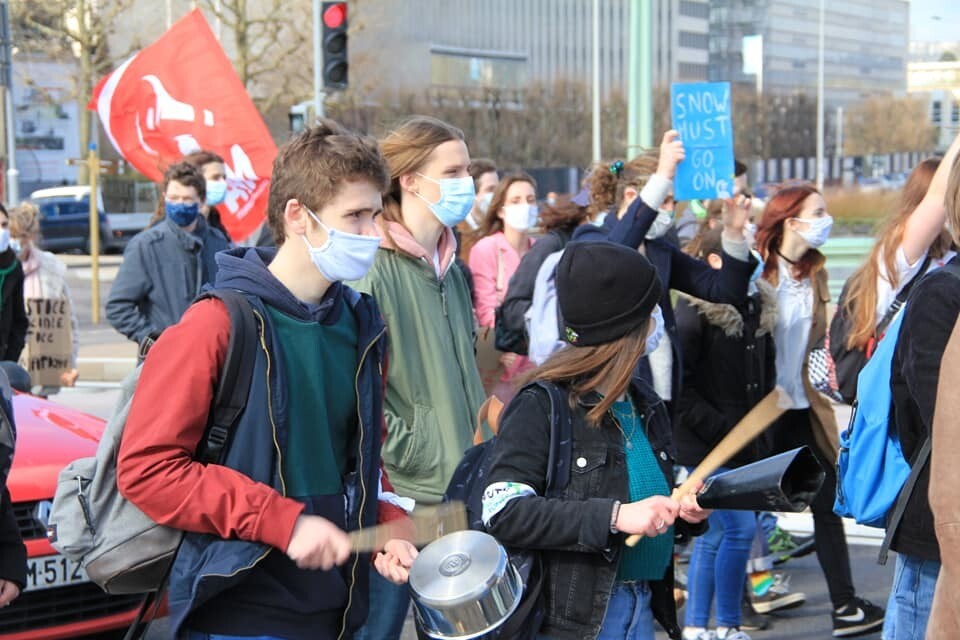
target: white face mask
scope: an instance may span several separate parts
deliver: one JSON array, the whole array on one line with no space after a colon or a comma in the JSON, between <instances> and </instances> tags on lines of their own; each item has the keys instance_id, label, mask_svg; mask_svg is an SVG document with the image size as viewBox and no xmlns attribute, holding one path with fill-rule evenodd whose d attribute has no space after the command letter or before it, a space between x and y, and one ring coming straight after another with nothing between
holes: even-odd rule
<instances>
[{"instance_id":1,"label":"white face mask","mask_svg":"<svg viewBox=\"0 0 960 640\"><path fill-rule=\"evenodd\" d=\"M656 305L650 316L655 322L655 327L648 335L646 339L645 355L649 355L657 349L664 333L665 323L660 306Z\"/></svg>"},{"instance_id":2,"label":"white face mask","mask_svg":"<svg viewBox=\"0 0 960 640\"><path fill-rule=\"evenodd\" d=\"M478 210L483 214L486 215L487 213L493 197L493 192L488 192L481 195L477 205Z\"/></svg>"},{"instance_id":3,"label":"white face mask","mask_svg":"<svg viewBox=\"0 0 960 640\"><path fill-rule=\"evenodd\" d=\"M5 252L10 246L10 233L8 228L0 229L0 252Z\"/></svg>"},{"instance_id":4,"label":"white face mask","mask_svg":"<svg viewBox=\"0 0 960 640\"><path fill-rule=\"evenodd\" d=\"M663 237L669 230L673 224L673 212L662 209L658 209L658 215L651 226L646 236L646 239L653 240Z\"/></svg>"},{"instance_id":5,"label":"white face mask","mask_svg":"<svg viewBox=\"0 0 960 640\"><path fill-rule=\"evenodd\" d=\"M506 205L503 207L505 224L519 231L525 231L532 227L536 224L538 213L538 208L534 205L522 203Z\"/></svg>"},{"instance_id":6,"label":"white face mask","mask_svg":"<svg viewBox=\"0 0 960 640\"><path fill-rule=\"evenodd\" d=\"M826 242L829 237L834 221L832 217L827 214L819 218L804 219L800 218L793 219L810 226L807 230L796 230L796 232L811 248L816 249L822 246Z\"/></svg>"},{"instance_id":7,"label":"white face mask","mask_svg":"<svg viewBox=\"0 0 960 640\"><path fill-rule=\"evenodd\" d=\"M364 277L374 262L376 252L380 245L380 237L353 234L333 229L322 223L315 214L304 206L307 213L328 233L328 240L320 247L313 247L305 235L301 236L306 244L312 261L322 276L330 282L359 280Z\"/></svg>"}]
</instances>

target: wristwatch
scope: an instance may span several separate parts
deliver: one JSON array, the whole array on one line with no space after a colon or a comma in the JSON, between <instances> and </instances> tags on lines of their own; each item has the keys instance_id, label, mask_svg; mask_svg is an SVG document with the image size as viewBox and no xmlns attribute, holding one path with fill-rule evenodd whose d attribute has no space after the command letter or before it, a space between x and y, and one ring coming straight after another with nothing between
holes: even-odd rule
<instances>
[{"instance_id":1,"label":"wristwatch","mask_svg":"<svg viewBox=\"0 0 960 640\"><path fill-rule=\"evenodd\" d=\"M617 518L618 520L619 511L622 503L618 500L614 502L612 510L610 524L610 531L612 534L616 534L620 533L616 526Z\"/></svg>"}]
</instances>

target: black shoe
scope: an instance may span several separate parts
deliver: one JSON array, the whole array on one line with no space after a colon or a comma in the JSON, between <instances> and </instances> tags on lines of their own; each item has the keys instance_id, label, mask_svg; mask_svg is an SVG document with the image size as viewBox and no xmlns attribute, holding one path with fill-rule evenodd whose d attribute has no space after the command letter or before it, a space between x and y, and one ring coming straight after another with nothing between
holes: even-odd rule
<instances>
[{"instance_id":1,"label":"black shoe","mask_svg":"<svg viewBox=\"0 0 960 640\"><path fill-rule=\"evenodd\" d=\"M833 637L852 637L872 632L880 629L883 625L885 613L883 609L862 598L854 598L846 606L832 612L833 624Z\"/></svg>"},{"instance_id":2,"label":"black shoe","mask_svg":"<svg viewBox=\"0 0 960 640\"><path fill-rule=\"evenodd\" d=\"M774 583L762 596L752 592L750 598L754 611L761 614L768 614L775 611L789 609L801 606L805 601L805 594L801 592L790 592L790 576L778 573L773 575Z\"/></svg>"}]
</instances>

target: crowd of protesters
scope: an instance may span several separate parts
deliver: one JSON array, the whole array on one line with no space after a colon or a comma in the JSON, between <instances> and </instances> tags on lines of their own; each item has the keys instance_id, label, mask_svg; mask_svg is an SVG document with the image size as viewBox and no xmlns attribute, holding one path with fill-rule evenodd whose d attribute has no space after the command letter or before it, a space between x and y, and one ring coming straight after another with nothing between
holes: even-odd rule
<instances>
[{"instance_id":1,"label":"crowd of protesters","mask_svg":"<svg viewBox=\"0 0 960 640\"><path fill-rule=\"evenodd\" d=\"M884 640L950 638L960 616L955 583L956 500L947 488L957 476L952 456L955 398L948 387L960 374L953 352L960 350L960 280L943 266L955 264L960 220L960 143L915 168L865 264L849 280L840 305L850 325L842 348L870 352L881 338L897 340L891 376L893 422L910 462L934 432L939 436L891 540L898 562L886 610L857 595L841 518L834 513L839 431L831 399L816 381L810 366L828 338L831 301L823 247L834 225L823 194L807 184L785 185L763 202L753 196L740 162L732 194L709 201L676 202L673 181L686 152L676 131L667 131L658 149L590 167L580 193L539 198L537 180L522 171L501 172L492 160L472 159L462 131L429 116L407 118L378 142L325 119L281 147L274 165L264 232L256 247L233 246L217 214L228 190L222 158L197 151L166 169L155 222L130 242L106 304L109 323L139 346L143 367L117 461L119 491L156 522L188 532L169 577L171 632L185 638L399 638L411 605L406 581L418 549L401 534L384 543L370 558L352 553L347 531L404 520L419 507L438 504L473 437L476 418L490 395L505 403L483 501L483 527L506 546L539 550L545 587L539 639L652 639L657 625L682 640L747 640L768 625L763 615L805 603L774 564L815 550L826 583L836 638L883 630ZM672 496L672 489L776 386L791 405L772 427L726 463L717 473L807 446L826 473L823 486L811 503L815 534L806 540L786 533L769 512L700 508L694 495ZM25 299L70 297L62 262L39 248L37 210L27 203L0 213L0 356L16 363L26 342ZM227 351L231 321L221 300L196 298L209 288L241 291L258 317L259 345L248 401L222 466L195 461ZM546 498L551 402L537 381L558 387L572 410L572 479L559 497ZM0 604L25 586L1 548ZM910 286L899 337L882 335L888 312ZM60 385L75 385L79 332L73 315L74 358ZM3 365L12 381L23 371Z\"/></svg>"}]
</instances>

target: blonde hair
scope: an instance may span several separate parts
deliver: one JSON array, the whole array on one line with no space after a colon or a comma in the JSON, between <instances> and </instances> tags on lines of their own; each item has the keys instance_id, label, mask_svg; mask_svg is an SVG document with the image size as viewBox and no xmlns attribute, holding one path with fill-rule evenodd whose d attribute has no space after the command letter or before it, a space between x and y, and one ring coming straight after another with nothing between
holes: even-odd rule
<instances>
[{"instance_id":1,"label":"blonde hair","mask_svg":"<svg viewBox=\"0 0 960 640\"><path fill-rule=\"evenodd\" d=\"M960 155L954 161L949 175L945 197L945 204L947 212L947 221L950 227L952 238L955 244L960 245Z\"/></svg>"},{"instance_id":2,"label":"blonde hair","mask_svg":"<svg viewBox=\"0 0 960 640\"><path fill-rule=\"evenodd\" d=\"M18 237L23 237L28 236L32 238L39 238L39 210L37 206L29 202L24 202L9 211L8 216L11 236Z\"/></svg>"},{"instance_id":3,"label":"blonde hair","mask_svg":"<svg viewBox=\"0 0 960 640\"><path fill-rule=\"evenodd\" d=\"M380 141L380 148L388 166L391 182L389 190L384 200L383 218L388 221L403 223L400 207L401 197L400 176L419 170L434 150L443 143L456 140L463 141L465 136L461 130L438 119L427 116L412 116L403 121Z\"/></svg>"},{"instance_id":4,"label":"blonde hair","mask_svg":"<svg viewBox=\"0 0 960 640\"><path fill-rule=\"evenodd\" d=\"M635 367L644 353L649 325L649 320L619 339L601 345L565 348L555 353L539 367L526 374L518 384L522 386L536 380L545 380L556 383L567 383L570 387L570 401L572 406L583 396L603 384L607 385L606 393L601 401L586 414L587 421L592 427L597 427L606 413L616 401L628 391Z\"/></svg>"}]
</instances>

